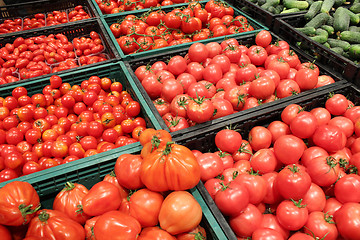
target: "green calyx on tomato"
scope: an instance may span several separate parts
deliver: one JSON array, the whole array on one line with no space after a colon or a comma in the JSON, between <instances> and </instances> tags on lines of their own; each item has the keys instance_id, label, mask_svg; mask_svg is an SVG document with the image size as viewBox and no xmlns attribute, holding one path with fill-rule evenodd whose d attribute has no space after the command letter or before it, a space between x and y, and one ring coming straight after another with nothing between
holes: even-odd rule
<instances>
[{"instance_id":1,"label":"green calyx on tomato","mask_svg":"<svg viewBox=\"0 0 360 240\"><path fill-rule=\"evenodd\" d=\"M167 142L166 145L165 150L164 148L162 156L166 156L170 154L172 149L171 145L175 143L171 141L172 142Z\"/></svg>"},{"instance_id":2,"label":"green calyx on tomato","mask_svg":"<svg viewBox=\"0 0 360 240\"><path fill-rule=\"evenodd\" d=\"M27 215L30 215L36 212L40 209L41 205L40 204L34 209L30 209L34 206L31 204L27 206L24 204L20 204L18 208L19 208L20 211L22 216L24 219L24 224L27 223L28 219L27 221Z\"/></svg>"},{"instance_id":3,"label":"green calyx on tomato","mask_svg":"<svg viewBox=\"0 0 360 240\"><path fill-rule=\"evenodd\" d=\"M75 188L75 185L73 183L69 182L68 181L65 185L65 188L61 191L70 191Z\"/></svg>"},{"instance_id":4,"label":"green calyx on tomato","mask_svg":"<svg viewBox=\"0 0 360 240\"><path fill-rule=\"evenodd\" d=\"M296 201L292 199L290 199L296 207L301 208L305 208L306 206L306 204L301 204L303 200L303 199L298 200L300 201Z\"/></svg>"},{"instance_id":5,"label":"green calyx on tomato","mask_svg":"<svg viewBox=\"0 0 360 240\"><path fill-rule=\"evenodd\" d=\"M50 217L50 215L45 211L47 210L43 210L38 216L39 220L42 222L47 223L47 221Z\"/></svg>"}]
</instances>

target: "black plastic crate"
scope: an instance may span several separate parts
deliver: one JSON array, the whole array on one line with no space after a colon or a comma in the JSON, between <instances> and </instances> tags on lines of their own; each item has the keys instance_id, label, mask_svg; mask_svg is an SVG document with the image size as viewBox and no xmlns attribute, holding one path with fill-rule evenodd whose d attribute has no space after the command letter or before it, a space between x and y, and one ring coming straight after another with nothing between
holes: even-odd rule
<instances>
[{"instance_id":1,"label":"black plastic crate","mask_svg":"<svg viewBox=\"0 0 360 240\"><path fill-rule=\"evenodd\" d=\"M298 104L303 107L308 111L317 107L324 107L325 103L328 98L330 92L343 94L356 105L360 105L360 89L350 83L345 83L341 85L334 85L330 88L321 90L308 95L297 98L289 102L280 104L259 110L258 112L246 115L238 116L234 116L219 123L206 127L200 128L195 131L183 133L181 136L178 136L173 139L176 143L181 144L193 150L195 149L204 153L209 151L213 152L217 151L215 143L215 137L216 133L230 125L238 131L244 139L248 139L248 135L251 129L256 126L268 126L272 121L281 120L281 113L283 109L291 103ZM213 213L228 239L235 240L237 239L230 226L207 191L202 182L197 185L199 191Z\"/></svg>"},{"instance_id":2,"label":"black plastic crate","mask_svg":"<svg viewBox=\"0 0 360 240\"><path fill-rule=\"evenodd\" d=\"M299 27L304 27L307 22L304 18L304 14L296 14L298 15L289 16L277 19L274 24L273 31L287 41L293 43L297 48L307 52L312 55L316 56L317 61L331 68L331 70L340 74L346 79L354 83L359 86L360 82L360 76L356 77L356 75L360 69L360 65L343 56L340 55L319 43L309 38L309 37L295 29Z\"/></svg>"},{"instance_id":3,"label":"black plastic crate","mask_svg":"<svg viewBox=\"0 0 360 240\"><path fill-rule=\"evenodd\" d=\"M0 19L7 18L24 17L39 13L46 13L52 11L59 10L64 10L68 9L73 8L78 5L82 5L82 6L87 8L88 13L90 17L96 17L96 11L90 0L54 0L50 1L48 0L43 1L22 1L19 3L3 6L0 7Z\"/></svg>"},{"instance_id":4,"label":"black plastic crate","mask_svg":"<svg viewBox=\"0 0 360 240\"><path fill-rule=\"evenodd\" d=\"M35 29L33 31L19 32L13 33L10 35L8 34L0 35L0 48L5 46L7 42L8 43L12 43L15 39L19 37L23 37L24 39L35 36L55 34L61 33L67 36L68 40L71 41L76 37L87 36L92 30L98 33L103 41L103 44L106 50L104 53L108 55L110 59L105 61L75 68L67 70L61 72L75 71L83 69L89 66L96 66L102 64L111 62L115 62L119 56L115 49L114 45L109 39L109 37L103 27L100 23L99 19L94 18L87 21L75 22L69 23L65 25L56 25L54 26ZM48 75L43 75L38 77L21 80L13 83L8 83L4 85L10 85L25 81L29 81L42 78ZM55 72L50 75L56 74Z\"/></svg>"},{"instance_id":5,"label":"black plastic crate","mask_svg":"<svg viewBox=\"0 0 360 240\"><path fill-rule=\"evenodd\" d=\"M164 121L161 117L142 85L136 76L135 73L136 68L142 65L152 64L158 61L162 61L166 62L170 58L176 55L186 56L188 49L179 50L155 55L153 55L150 57L145 57L134 60L130 60L125 62L125 64L129 71L131 75L145 99L148 103L150 108L153 112L158 121L163 129L169 130ZM190 131L194 131L199 128L203 127L207 128L222 121L233 118L233 116L237 117L238 116L245 115L265 109L272 106L293 100L301 96L313 93L319 91L319 89L314 89L303 92L296 96L292 96L261 105L257 107L238 112L221 118L216 119L191 127L174 132L172 136L176 136ZM342 84L347 81L343 79L339 76L335 75L324 66L315 61L315 64L320 68L320 74L325 74L330 76L337 82L333 84ZM255 34L245 36L235 37L238 41L244 45L253 45L255 42ZM313 62L314 60L312 57L302 51L296 50L290 44L290 48L295 50L299 57L302 62L307 62L305 61ZM272 34L273 42L277 40L281 40L281 38L274 34ZM327 89L331 85L328 85L321 88L322 89ZM217 42L221 42L219 39Z\"/></svg>"},{"instance_id":6,"label":"black plastic crate","mask_svg":"<svg viewBox=\"0 0 360 240\"><path fill-rule=\"evenodd\" d=\"M262 8L258 5L257 4L247 0L232 0L234 5L245 12L250 16L269 27L270 30L273 30L273 26L276 18L287 16L290 16L301 13L305 13L307 11L302 11L293 13L275 14L272 13Z\"/></svg>"}]
</instances>

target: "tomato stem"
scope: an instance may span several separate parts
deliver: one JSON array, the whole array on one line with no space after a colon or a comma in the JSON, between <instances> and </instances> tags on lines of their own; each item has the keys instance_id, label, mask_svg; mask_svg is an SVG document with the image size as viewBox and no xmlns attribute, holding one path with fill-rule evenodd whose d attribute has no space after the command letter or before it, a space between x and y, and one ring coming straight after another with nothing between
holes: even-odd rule
<instances>
[{"instance_id":1,"label":"tomato stem","mask_svg":"<svg viewBox=\"0 0 360 240\"><path fill-rule=\"evenodd\" d=\"M298 200L300 201L296 201L292 199L290 199L296 207L301 208L305 208L306 206L306 204L301 204L303 200L303 199Z\"/></svg>"},{"instance_id":2,"label":"tomato stem","mask_svg":"<svg viewBox=\"0 0 360 240\"><path fill-rule=\"evenodd\" d=\"M38 216L39 220L42 222L48 223L47 222L47 221L50 217L50 215L45 211L47 210L43 210Z\"/></svg>"},{"instance_id":3,"label":"tomato stem","mask_svg":"<svg viewBox=\"0 0 360 240\"><path fill-rule=\"evenodd\" d=\"M68 181L65 185L65 188L61 191L70 191L75 188L75 185L73 183L69 182Z\"/></svg>"},{"instance_id":4,"label":"tomato stem","mask_svg":"<svg viewBox=\"0 0 360 240\"><path fill-rule=\"evenodd\" d=\"M116 177L116 175L113 169L109 174L109 176L114 177Z\"/></svg>"}]
</instances>

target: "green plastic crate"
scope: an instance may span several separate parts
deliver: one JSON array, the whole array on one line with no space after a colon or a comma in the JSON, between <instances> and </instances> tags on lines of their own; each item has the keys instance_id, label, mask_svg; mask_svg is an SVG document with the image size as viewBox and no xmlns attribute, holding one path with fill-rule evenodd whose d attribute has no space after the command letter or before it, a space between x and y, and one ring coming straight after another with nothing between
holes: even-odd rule
<instances>
[{"instance_id":1,"label":"green plastic crate","mask_svg":"<svg viewBox=\"0 0 360 240\"><path fill-rule=\"evenodd\" d=\"M139 142L116 149L72 162L68 163L65 168L60 166L51 168L43 171L26 176L21 177L15 180L28 182L33 185L39 195L43 209L52 208L53 201L59 191L63 189L66 182L81 183L89 189L98 182L102 180L106 174L110 173L114 168L116 160L121 154L139 154L142 148ZM196 187L189 190L189 191L199 203L202 209L203 214L201 226L205 228L209 239L220 240L226 239L225 235L209 208ZM6 184L4 183L0 183L0 188ZM6 182L7 183L13 181L13 180Z\"/></svg>"},{"instance_id":2,"label":"green plastic crate","mask_svg":"<svg viewBox=\"0 0 360 240\"><path fill-rule=\"evenodd\" d=\"M236 37L249 35L258 32L262 30L268 30L268 28L258 22L243 12L234 7L229 4L230 6L234 8L234 16L242 15L246 17L251 25L255 29L252 31L235 34L223 36L187 43L171 46L166 47L158 49L146 51L128 55L125 55L118 44L115 38L110 29L111 24L116 23L120 19L124 18L127 15L132 14L136 16L140 16L141 14L146 13L150 9L146 9L139 11L128 12L115 14L101 18L101 20L117 51L121 58L125 60L135 59L160 53L170 52L181 49L188 48L195 42L199 42L206 43L216 41L220 41L230 37ZM172 5L170 6L161 7L165 12L169 12L180 5ZM201 1L200 4L204 5L209 1ZM186 6L189 4L181 4L180 6ZM161 8L154 8L155 11Z\"/></svg>"},{"instance_id":3,"label":"green plastic crate","mask_svg":"<svg viewBox=\"0 0 360 240\"><path fill-rule=\"evenodd\" d=\"M97 32L102 39L105 50L103 53L108 55L109 59L102 62L96 63L89 65L84 66L80 66L74 69L81 71L91 66L97 66L106 63L114 62L118 61L119 56L115 47L103 26L101 22L98 18L92 18L85 21L77 21L65 24L59 26L57 25L53 26L34 29L31 31L24 31L16 32L9 34L0 34L0 48L5 46L8 43L13 43L17 37L23 37L24 39L37 36L44 35L56 34L60 33L65 35L68 39L70 41L77 37L88 36L92 30L93 31ZM15 82L15 86L19 82L23 82L41 79L45 77L51 76L51 74L49 74L36 77L22 80ZM8 83L0 85L0 89L1 89L8 85L10 86L14 86L13 83ZM66 72L73 71L73 69L62 71L60 72Z\"/></svg>"},{"instance_id":4,"label":"green plastic crate","mask_svg":"<svg viewBox=\"0 0 360 240\"><path fill-rule=\"evenodd\" d=\"M87 0L91 2L92 2L93 5L95 10L96 10L96 14L101 17L110 16L116 16L120 14L124 15L133 14L144 10L147 11L150 9L148 8L142 9L140 10L126 11L118 13L112 14L103 14L95 0ZM189 3L181 3L180 4L176 4L170 5L172 7L177 6L175 7L186 5Z\"/></svg>"},{"instance_id":5,"label":"green plastic crate","mask_svg":"<svg viewBox=\"0 0 360 240\"><path fill-rule=\"evenodd\" d=\"M146 57L125 61L125 65L128 69L131 76L137 85L139 89L148 103L150 108L161 125L163 129L170 131L152 102L152 100L149 96L139 80L135 74L136 69L142 65L153 64L158 61L163 61L165 62L172 57L177 55L184 56L188 53L188 48L185 48L170 52L161 53ZM291 96L268 103L259 106L235 113L216 119L211 120L203 123L173 132L173 136L176 136L188 133L202 127L207 128L211 126L227 119L231 119L235 116L247 115L267 108L276 105L286 102L292 101L300 96L304 96L319 91L319 89L312 89L299 93L301 94ZM330 88L334 85L341 85L348 81L339 76L326 66L314 60L313 57L297 49L290 45L290 49L293 49L299 57L302 62L314 62L319 67L321 75L325 74L331 76L336 82L332 84L321 87L320 89L325 89ZM255 33L252 34L234 37L240 43L247 46L252 46L255 42ZM271 32L273 42L279 40L283 39ZM221 42L221 39L216 42Z\"/></svg>"},{"instance_id":6,"label":"green plastic crate","mask_svg":"<svg viewBox=\"0 0 360 240\"><path fill-rule=\"evenodd\" d=\"M108 77L123 84L123 88L127 90L135 100L139 102L141 106L141 111L140 115L144 118L147 124L147 127L151 127L159 130L161 126L157 121L149 107L136 85L132 80L123 62L119 62L115 63L108 63L98 66L90 67L77 71L78 70L57 74L62 78L63 82L69 82L71 85L78 84L94 75L101 77ZM45 77L34 81L18 82L10 86L6 86L0 89L0 96L4 97L9 96L14 88L20 86L25 87L28 91L28 95L30 96L36 93L41 93L43 88L50 83L49 81L49 77ZM86 163L91 162L92 160L100 162L107 159L112 156L117 155L117 153L127 146L124 146L104 153L100 153L93 157L93 156L82 159L76 161L76 165L80 163L80 165ZM47 169L36 173L31 174L28 176L17 178L20 179L24 178L27 179L37 178L47 172L51 172L51 169ZM61 171L66 172L68 168L72 166L73 162L54 167L55 171Z\"/></svg>"}]
</instances>

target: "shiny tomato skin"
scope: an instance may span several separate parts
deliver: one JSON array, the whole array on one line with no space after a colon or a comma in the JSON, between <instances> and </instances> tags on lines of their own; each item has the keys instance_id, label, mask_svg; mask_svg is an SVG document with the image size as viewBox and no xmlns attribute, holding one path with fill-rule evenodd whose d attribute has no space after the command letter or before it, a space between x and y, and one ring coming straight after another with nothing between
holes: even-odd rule
<instances>
[{"instance_id":1,"label":"shiny tomato skin","mask_svg":"<svg viewBox=\"0 0 360 240\"><path fill-rule=\"evenodd\" d=\"M20 205L26 207L30 206L30 209L33 210L37 208L40 204L39 197L36 191L30 184L26 182L15 181L6 185L0 189L0 205L2 206L0 209L0 224L11 226L21 226L21 225L29 222L33 217L35 213L27 212L22 216Z\"/></svg>"},{"instance_id":2,"label":"shiny tomato skin","mask_svg":"<svg viewBox=\"0 0 360 240\"><path fill-rule=\"evenodd\" d=\"M278 206L276 210L277 216L277 218L279 222L285 229L289 230L294 231L298 230L304 226L308 218L308 211L305 205L301 205L301 201L297 202L296 204L300 204L300 206L295 205L295 204L294 200L290 201L291 200L283 200Z\"/></svg>"},{"instance_id":3,"label":"shiny tomato skin","mask_svg":"<svg viewBox=\"0 0 360 240\"><path fill-rule=\"evenodd\" d=\"M173 235L183 233L189 231L198 226L201 220L202 216L202 212L201 207L194 197L190 193L186 191L174 191L165 198L160 210L159 217L159 221L161 228Z\"/></svg>"},{"instance_id":4,"label":"shiny tomato skin","mask_svg":"<svg viewBox=\"0 0 360 240\"><path fill-rule=\"evenodd\" d=\"M283 170L282 169L279 173L275 181L275 185L281 196L287 199L292 199L297 200L302 199L307 192L310 188L311 184L311 179L309 175L305 170L303 166L296 164L286 166Z\"/></svg>"},{"instance_id":5,"label":"shiny tomato skin","mask_svg":"<svg viewBox=\"0 0 360 240\"><path fill-rule=\"evenodd\" d=\"M345 238L346 239L352 240L359 239L360 237L359 224L358 225L360 213L360 204L358 203L346 203L335 213L334 217L339 234Z\"/></svg>"},{"instance_id":6,"label":"shiny tomato skin","mask_svg":"<svg viewBox=\"0 0 360 240\"><path fill-rule=\"evenodd\" d=\"M135 239L139 235L141 230L141 226L139 222L134 218L126 214L119 211L109 211L99 217L96 222L94 228L94 232L96 240L103 240L112 239L116 240L129 239ZM114 234L115 231L118 234Z\"/></svg>"},{"instance_id":7,"label":"shiny tomato skin","mask_svg":"<svg viewBox=\"0 0 360 240\"><path fill-rule=\"evenodd\" d=\"M79 239L85 239L85 231L83 227L78 223L69 218L63 213L56 210L51 210L45 209L38 212L36 217L33 218L29 225L29 228L26 235L28 237L33 236L37 236L43 238L47 237L50 239L56 239L55 236L60 238Z\"/></svg>"},{"instance_id":8,"label":"shiny tomato skin","mask_svg":"<svg viewBox=\"0 0 360 240\"><path fill-rule=\"evenodd\" d=\"M130 215L137 219L143 228L146 227L152 227L158 224L158 220L160 209L164 199L160 193L154 192L147 189L140 189L130 196Z\"/></svg>"},{"instance_id":9,"label":"shiny tomato skin","mask_svg":"<svg viewBox=\"0 0 360 240\"><path fill-rule=\"evenodd\" d=\"M63 190L58 193L54 200L53 205L53 209L60 211L66 214L70 218L75 221L83 225L91 217L82 212L76 212L80 210L79 205L81 205L83 197L88 193L88 189L84 186L80 184L68 182Z\"/></svg>"},{"instance_id":10,"label":"shiny tomato skin","mask_svg":"<svg viewBox=\"0 0 360 240\"><path fill-rule=\"evenodd\" d=\"M105 213L119 208L121 202L121 198L120 193L117 187L112 184L108 182L103 181L96 184L89 190L88 194L85 195L82 200L83 210L87 215L92 216L97 216Z\"/></svg>"},{"instance_id":11,"label":"shiny tomato skin","mask_svg":"<svg viewBox=\"0 0 360 240\"><path fill-rule=\"evenodd\" d=\"M223 214L227 216L235 216L239 214L245 209L249 202L249 194L247 188L239 183L233 181L228 184L226 188L219 190L215 195L215 202L218 207ZM237 202L236 203L238 204L231 204L233 203Z\"/></svg>"}]
</instances>

